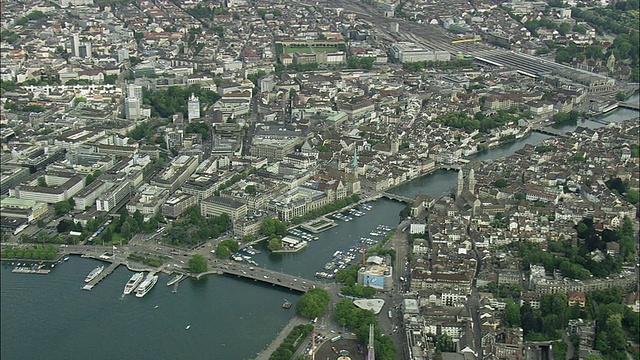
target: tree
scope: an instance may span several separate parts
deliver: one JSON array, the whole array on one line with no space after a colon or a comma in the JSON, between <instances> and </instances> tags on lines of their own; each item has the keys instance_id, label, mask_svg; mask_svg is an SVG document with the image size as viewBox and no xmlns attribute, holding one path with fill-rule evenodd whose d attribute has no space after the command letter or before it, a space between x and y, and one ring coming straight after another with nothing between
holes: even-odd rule
<instances>
[{"instance_id":1,"label":"tree","mask_svg":"<svg viewBox=\"0 0 640 360\"><path fill-rule=\"evenodd\" d=\"M520 308L512 299L508 299L506 303L504 312L505 320L508 326L513 326L521 324L521 319Z\"/></svg>"},{"instance_id":2,"label":"tree","mask_svg":"<svg viewBox=\"0 0 640 360\"><path fill-rule=\"evenodd\" d=\"M144 217L141 213L139 209L136 209L136 210L133 215L133 218L139 227L140 226L144 223Z\"/></svg>"},{"instance_id":3,"label":"tree","mask_svg":"<svg viewBox=\"0 0 640 360\"><path fill-rule=\"evenodd\" d=\"M250 195L255 195L257 192L256 186L254 185L247 185L244 190L244 192Z\"/></svg>"},{"instance_id":4,"label":"tree","mask_svg":"<svg viewBox=\"0 0 640 360\"><path fill-rule=\"evenodd\" d=\"M57 232L60 233L65 233L69 231L71 227L71 221L64 219L60 221L56 227Z\"/></svg>"},{"instance_id":5,"label":"tree","mask_svg":"<svg viewBox=\"0 0 640 360\"><path fill-rule=\"evenodd\" d=\"M508 183L506 179L502 178L501 178L494 181L493 185L498 188L504 188L508 186Z\"/></svg>"},{"instance_id":6,"label":"tree","mask_svg":"<svg viewBox=\"0 0 640 360\"><path fill-rule=\"evenodd\" d=\"M232 253L227 246L222 245L224 244L219 244L217 245L215 253L218 258L225 259L230 257Z\"/></svg>"},{"instance_id":7,"label":"tree","mask_svg":"<svg viewBox=\"0 0 640 360\"><path fill-rule=\"evenodd\" d=\"M282 239L276 236L273 236L269 241L268 246L269 250L274 251L281 250L283 247Z\"/></svg>"},{"instance_id":8,"label":"tree","mask_svg":"<svg viewBox=\"0 0 640 360\"><path fill-rule=\"evenodd\" d=\"M206 260L203 255L199 254L194 254L188 263L190 272L197 273L201 273L207 271L208 266Z\"/></svg>"},{"instance_id":9,"label":"tree","mask_svg":"<svg viewBox=\"0 0 640 360\"><path fill-rule=\"evenodd\" d=\"M101 175L101 171L100 170L96 170L91 174L87 176L86 181L86 185L88 185L90 184Z\"/></svg>"},{"instance_id":10,"label":"tree","mask_svg":"<svg viewBox=\"0 0 640 360\"><path fill-rule=\"evenodd\" d=\"M287 228L285 223L277 218L273 217L272 218L268 218L263 221L261 225L261 229L264 235L271 237L272 235L285 236L287 232Z\"/></svg>"},{"instance_id":11,"label":"tree","mask_svg":"<svg viewBox=\"0 0 640 360\"><path fill-rule=\"evenodd\" d=\"M298 315L311 319L322 316L327 311L330 300L330 297L326 290L318 288L311 289L301 296L296 306L296 311Z\"/></svg>"},{"instance_id":12,"label":"tree","mask_svg":"<svg viewBox=\"0 0 640 360\"><path fill-rule=\"evenodd\" d=\"M129 239L131 235L131 230L132 232L131 226L129 222L126 222L122 225L121 229L121 233L125 239Z\"/></svg>"},{"instance_id":13,"label":"tree","mask_svg":"<svg viewBox=\"0 0 640 360\"><path fill-rule=\"evenodd\" d=\"M436 343L436 349L441 352L455 352L455 344L454 344L452 339L451 338L447 333L444 333L438 337Z\"/></svg>"},{"instance_id":14,"label":"tree","mask_svg":"<svg viewBox=\"0 0 640 360\"><path fill-rule=\"evenodd\" d=\"M564 22L560 24L558 28L558 32L563 36L565 36L572 28L571 24L567 23L568 22Z\"/></svg>"},{"instance_id":15,"label":"tree","mask_svg":"<svg viewBox=\"0 0 640 360\"><path fill-rule=\"evenodd\" d=\"M573 59L573 57L571 53L567 50L563 48L564 49L561 49L556 52L555 61L558 63L570 63Z\"/></svg>"},{"instance_id":16,"label":"tree","mask_svg":"<svg viewBox=\"0 0 640 360\"><path fill-rule=\"evenodd\" d=\"M221 241L216 249L216 256L220 258L227 258L233 253L237 252L239 248L239 246L237 242L233 240L225 240Z\"/></svg>"},{"instance_id":17,"label":"tree","mask_svg":"<svg viewBox=\"0 0 640 360\"><path fill-rule=\"evenodd\" d=\"M57 215L63 215L68 213L72 208L71 203L70 205L69 201L65 200L66 201L61 201L54 204L54 208L56 216Z\"/></svg>"}]
</instances>

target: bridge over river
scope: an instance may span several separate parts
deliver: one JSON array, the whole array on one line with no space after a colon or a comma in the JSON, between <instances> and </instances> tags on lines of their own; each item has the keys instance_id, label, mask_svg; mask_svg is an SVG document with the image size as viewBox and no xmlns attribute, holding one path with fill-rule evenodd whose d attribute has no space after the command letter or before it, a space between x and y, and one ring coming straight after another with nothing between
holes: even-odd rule
<instances>
[{"instance_id":1,"label":"bridge over river","mask_svg":"<svg viewBox=\"0 0 640 360\"><path fill-rule=\"evenodd\" d=\"M631 102L620 102L619 104L618 102L618 107L623 108L625 108L635 110L640 110L640 104Z\"/></svg>"},{"instance_id":2,"label":"bridge over river","mask_svg":"<svg viewBox=\"0 0 640 360\"><path fill-rule=\"evenodd\" d=\"M325 288L327 284L312 280L307 279L268 269L246 265L247 264L236 263L228 265L222 265L214 266L213 269L215 273L221 273L263 282L274 286L278 286L301 292L305 292L316 287L321 288Z\"/></svg>"}]
</instances>

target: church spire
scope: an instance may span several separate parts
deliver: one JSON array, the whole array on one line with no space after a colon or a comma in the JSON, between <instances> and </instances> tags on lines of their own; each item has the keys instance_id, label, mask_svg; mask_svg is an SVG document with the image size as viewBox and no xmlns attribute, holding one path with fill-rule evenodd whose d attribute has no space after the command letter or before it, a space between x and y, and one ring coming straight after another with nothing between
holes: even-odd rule
<instances>
[{"instance_id":1,"label":"church spire","mask_svg":"<svg viewBox=\"0 0 640 360\"><path fill-rule=\"evenodd\" d=\"M354 150L353 163L352 165L354 169L354 172L357 173L358 160L357 157L357 144L354 145Z\"/></svg>"}]
</instances>

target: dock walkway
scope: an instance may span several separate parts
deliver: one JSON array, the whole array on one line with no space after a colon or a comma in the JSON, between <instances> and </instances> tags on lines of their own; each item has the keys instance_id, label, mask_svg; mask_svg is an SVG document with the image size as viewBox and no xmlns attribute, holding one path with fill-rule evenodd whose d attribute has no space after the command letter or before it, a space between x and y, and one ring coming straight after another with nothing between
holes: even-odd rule
<instances>
[{"instance_id":1,"label":"dock walkway","mask_svg":"<svg viewBox=\"0 0 640 360\"><path fill-rule=\"evenodd\" d=\"M89 282L82 288L85 290L90 290L99 282L107 276L112 272L120 265L121 265L121 262L114 262L97 276Z\"/></svg>"}]
</instances>

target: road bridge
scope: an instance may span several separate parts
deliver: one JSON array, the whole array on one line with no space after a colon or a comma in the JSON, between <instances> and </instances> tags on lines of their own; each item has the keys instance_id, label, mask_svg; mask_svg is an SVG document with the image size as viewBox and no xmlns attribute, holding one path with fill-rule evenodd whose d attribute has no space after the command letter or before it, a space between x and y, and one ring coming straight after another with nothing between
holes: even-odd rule
<instances>
[{"instance_id":1,"label":"road bridge","mask_svg":"<svg viewBox=\"0 0 640 360\"><path fill-rule=\"evenodd\" d=\"M532 130L535 131L545 134L555 136L566 136L566 133L560 130L549 127L537 125L532 127Z\"/></svg>"},{"instance_id":2,"label":"road bridge","mask_svg":"<svg viewBox=\"0 0 640 360\"><path fill-rule=\"evenodd\" d=\"M313 288L324 288L327 284L312 280L307 279L268 269L250 266L243 264L238 263L230 265L225 265L214 267L218 272L235 276L263 282L274 286L278 286L301 292L305 292Z\"/></svg>"},{"instance_id":3,"label":"road bridge","mask_svg":"<svg viewBox=\"0 0 640 360\"><path fill-rule=\"evenodd\" d=\"M438 167L442 170L453 170L458 171L462 169L462 165L450 164L442 164Z\"/></svg>"},{"instance_id":4,"label":"road bridge","mask_svg":"<svg viewBox=\"0 0 640 360\"><path fill-rule=\"evenodd\" d=\"M413 203L415 199L405 196L391 193L387 192L383 192L379 194L381 197L385 197L389 199L407 203L409 204Z\"/></svg>"},{"instance_id":5,"label":"road bridge","mask_svg":"<svg viewBox=\"0 0 640 360\"><path fill-rule=\"evenodd\" d=\"M621 102L619 104L618 102L618 107L623 108L631 109L634 110L640 110L640 104L637 103Z\"/></svg>"}]
</instances>

